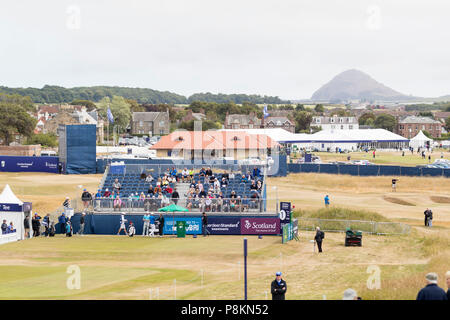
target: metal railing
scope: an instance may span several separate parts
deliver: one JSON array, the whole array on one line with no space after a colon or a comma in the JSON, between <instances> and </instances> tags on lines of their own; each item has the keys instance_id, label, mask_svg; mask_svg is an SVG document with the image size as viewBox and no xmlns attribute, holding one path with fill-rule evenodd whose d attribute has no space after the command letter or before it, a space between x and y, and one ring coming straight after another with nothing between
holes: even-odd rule
<instances>
[{"instance_id":1,"label":"metal railing","mask_svg":"<svg viewBox=\"0 0 450 320\"><path fill-rule=\"evenodd\" d=\"M332 232L345 232L349 228L353 230L357 230L367 234L388 235L402 235L409 234L411 229L409 225L401 223L389 222L364 221L358 220L336 220L330 219L308 218L299 218L298 221L299 229L301 230L314 231L317 226L323 231Z\"/></svg>"}]
</instances>

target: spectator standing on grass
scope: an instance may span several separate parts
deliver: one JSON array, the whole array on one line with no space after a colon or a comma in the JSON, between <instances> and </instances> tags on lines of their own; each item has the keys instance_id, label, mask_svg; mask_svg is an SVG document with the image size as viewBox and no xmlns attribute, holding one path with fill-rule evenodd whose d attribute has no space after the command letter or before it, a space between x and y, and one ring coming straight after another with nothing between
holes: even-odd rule
<instances>
[{"instance_id":1,"label":"spectator standing on grass","mask_svg":"<svg viewBox=\"0 0 450 320\"><path fill-rule=\"evenodd\" d=\"M373 151L373 158L377 157L376 156L376 153L374 149Z\"/></svg>"},{"instance_id":2,"label":"spectator standing on grass","mask_svg":"<svg viewBox=\"0 0 450 320\"><path fill-rule=\"evenodd\" d=\"M450 271L447 271L445 275L446 277L446 282L448 290L447 291L447 298L450 302Z\"/></svg>"},{"instance_id":3,"label":"spectator standing on grass","mask_svg":"<svg viewBox=\"0 0 450 320\"><path fill-rule=\"evenodd\" d=\"M80 228L78 232L79 233L77 234L84 235L85 219L85 213L84 211L81 215L80 220Z\"/></svg>"},{"instance_id":4,"label":"spectator standing on grass","mask_svg":"<svg viewBox=\"0 0 450 320\"><path fill-rule=\"evenodd\" d=\"M425 219L424 217L424 223L426 227L431 227L432 225L432 212L428 207L424 212Z\"/></svg>"},{"instance_id":5,"label":"spectator standing on grass","mask_svg":"<svg viewBox=\"0 0 450 320\"><path fill-rule=\"evenodd\" d=\"M326 195L324 198L325 207L328 208L330 204L330 200L329 195Z\"/></svg>"},{"instance_id":6,"label":"spectator standing on grass","mask_svg":"<svg viewBox=\"0 0 450 320\"><path fill-rule=\"evenodd\" d=\"M65 227L67 220L67 219L64 212L58 217L58 221L60 225L60 229L62 234L64 234L66 231Z\"/></svg>"},{"instance_id":7,"label":"spectator standing on grass","mask_svg":"<svg viewBox=\"0 0 450 320\"><path fill-rule=\"evenodd\" d=\"M163 215L161 213L158 220L159 220L159 236L162 237L164 232L163 229L164 231L164 226L165 220Z\"/></svg>"},{"instance_id":8,"label":"spectator standing on grass","mask_svg":"<svg viewBox=\"0 0 450 320\"><path fill-rule=\"evenodd\" d=\"M320 227L316 227L316 234L314 239L317 244L318 248L318 252L321 253L322 251L322 242L325 236L323 231L320 230Z\"/></svg>"},{"instance_id":9,"label":"spectator standing on grass","mask_svg":"<svg viewBox=\"0 0 450 320\"><path fill-rule=\"evenodd\" d=\"M44 233L46 237L49 235L50 221L50 214L47 214L44 218L42 223L45 228L45 229Z\"/></svg>"},{"instance_id":10,"label":"spectator standing on grass","mask_svg":"<svg viewBox=\"0 0 450 320\"><path fill-rule=\"evenodd\" d=\"M202 232L204 237L206 237L207 233L208 218L205 212L203 212L202 217Z\"/></svg>"},{"instance_id":11,"label":"spectator standing on grass","mask_svg":"<svg viewBox=\"0 0 450 320\"><path fill-rule=\"evenodd\" d=\"M95 206L96 208L100 208L101 200L102 196L101 191L101 189L98 189L98 191L95 195Z\"/></svg>"},{"instance_id":12,"label":"spectator standing on grass","mask_svg":"<svg viewBox=\"0 0 450 320\"><path fill-rule=\"evenodd\" d=\"M40 221L41 217L37 214L39 213L35 213L34 217L33 217L32 221L33 237L36 237L40 235L40 228L41 224Z\"/></svg>"},{"instance_id":13,"label":"spectator standing on grass","mask_svg":"<svg viewBox=\"0 0 450 320\"><path fill-rule=\"evenodd\" d=\"M360 300L362 299L358 297L357 293L354 289L350 288L345 290L343 296L343 300Z\"/></svg>"},{"instance_id":14,"label":"spectator standing on grass","mask_svg":"<svg viewBox=\"0 0 450 320\"><path fill-rule=\"evenodd\" d=\"M396 184L398 180L399 179L392 179L392 191L395 192L396 192Z\"/></svg>"},{"instance_id":15,"label":"spectator standing on grass","mask_svg":"<svg viewBox=\"0 0 450 320\"><path fill-rule=\"evenodd\" d=\"M8 228L7 221L5 220L3 220L3 222L1 226L1 228L2 234L6 234L7 228Z\"/></svg>"},{"instance_id":16,"label":"spectator standing on grass","mask_svg":"<svg viewBox=\"0 0 450 320\"><path fill-rule=\"evenodd\" d=\"M91 193L88 192L87 189L84 189L81 198L82 199L84 206L84 210L86 211L88 208L92 200L92 196Z\"/></svg>"},{"instance_id":17,"label":"spectator standing on grass","mask_svg":"<svg viewBox=\"0 0 450 320\"><path fill-rule=\"evenodd\" d=\"M285 294L287 290L287 286L286 282L282 278L282 273L277 271L275 280L273 280L271 284L271 288L272 300L285 300Z\"/></svg>"},{"instance_id":18,"label":"spectator standing on grass","mask_svg":"<svg viewBox=\"0 0 450 320\"><path fill-rule=\"evenodd\" d=\"M143 217L143 231L142 236L148 236L149 232L150 222L150 215L146 213L145 213Z\"/></svg>"},{"instance_id":19,"label":"spectator standing on grass","mask_svg":"<svg viewBox=\"0 0 450 320\"><path fill-rule=\"evenodd\" d=\"M446 292L441 288L437 285L438 279L438 275L435 273L428 273L425 278L426 278L426 286L420 290L417 296L416 300L448 300Z\"/></svg>"},{"instance_id":20,"label":"spectator standing on grass","mask_svg":"<svg viewBox=\"0 0 450 320\"><path fill-rule=\"evenodd\" d=\"M24 222L25 238L29 238L30 226L29 216L27 214L24 219Z\"/></svg>"}]
</instances>

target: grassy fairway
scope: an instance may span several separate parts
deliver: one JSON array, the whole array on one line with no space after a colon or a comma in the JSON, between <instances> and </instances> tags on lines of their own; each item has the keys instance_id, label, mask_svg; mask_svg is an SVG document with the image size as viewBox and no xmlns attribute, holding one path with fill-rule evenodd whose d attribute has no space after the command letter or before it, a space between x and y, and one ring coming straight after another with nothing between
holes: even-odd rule
<instances>
[{"instance_id":1,"label":"grassy fairway","mask_svg":"<svg viewBox=\"0 0 450 320\"><path fill-rule=\"evenodd\" d=\"M90 236L67 238L59 236L55 238L42 238L3 245L0 261L0 271L3 279L0 283L0 299L150 299L150 288L155 293L159 287L159 299L174 299L176 293L176 299L243 299L243 280L242 236L220 236L192 239L127 237L123 236ZM322 299L323 294L329 299L340 299L346 287L353 287L366 297L377 299L414 299L425 272L433 270L443 274L449 262L448 249L450 245L448 235L432 240L431 236L416 231L410 236L394 237L364 236L362 248L343 246L343 234L327 233L323 254L313 253L312 233L302 231L300 241L282 245L279 237L249 238L249 299L261 299L270 298L269 286L275 271L282 270L289 287L288 299ZM366 289L367 268L370 264L380 266L382 279L381 290L373 291ZM69 290L65 284L70 276L66 271L70 265L79 266L81 274L81 289ZM391 289L398 285L400 292ZM441 231L434 231L436 236Z\"/></svg>"}]
</instances>

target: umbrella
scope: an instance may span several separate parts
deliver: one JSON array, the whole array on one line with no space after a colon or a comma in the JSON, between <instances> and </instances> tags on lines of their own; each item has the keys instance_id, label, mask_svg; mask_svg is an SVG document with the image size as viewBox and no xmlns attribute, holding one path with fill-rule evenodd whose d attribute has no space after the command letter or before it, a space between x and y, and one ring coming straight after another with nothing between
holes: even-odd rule
<instances>
[{"instance_id":1,"label":"umbrella","mask_svg":"<svg viewBox=\"0 0 450 320\"><path fill-rule=\"evenodd\" d=\"M183 207L178 206L174 204L171 204L171 205L158 209L159 212L189 212L189 210Z\"/></svg>"}]
</instances>

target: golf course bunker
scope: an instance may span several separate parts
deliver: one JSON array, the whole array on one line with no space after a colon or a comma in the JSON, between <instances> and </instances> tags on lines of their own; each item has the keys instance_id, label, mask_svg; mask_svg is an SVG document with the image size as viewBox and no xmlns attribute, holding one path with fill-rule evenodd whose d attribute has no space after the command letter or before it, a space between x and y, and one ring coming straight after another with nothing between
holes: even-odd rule
<instances>
[{"instance_id":1,"label":"golf course bunker","mask_svg":"<svg viewBox=\"0 0 450 320\"><path fill-rule=\"evenodd\" d=\"M450 197L438 196L430 196L430 198L433 202L438 203L450 203Z\"/></svg>"},{"instance_id":2,"label":"golf course bunker","mask_svg":"<svg viewBox=\"0 0 450 320\"><path fill-rule=\"evenodd\" d=\"M416 205L412 203L401 199L387 196L385 196L382 198L386 201L396 204L408 206L414 206Z\"/></svg>"}]
</instances>

